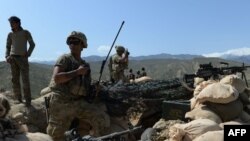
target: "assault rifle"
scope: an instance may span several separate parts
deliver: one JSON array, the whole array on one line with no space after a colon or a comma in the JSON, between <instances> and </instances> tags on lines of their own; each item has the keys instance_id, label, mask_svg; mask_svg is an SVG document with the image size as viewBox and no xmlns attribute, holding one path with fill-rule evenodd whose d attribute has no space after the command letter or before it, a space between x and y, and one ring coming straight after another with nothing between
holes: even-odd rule
<instances>
[{"instance_id":1,"label":"assault rifle","mask_svg":"<svg viewBox=\"0 0 250 141\"><path fill-rule=\"evenodd\" d=\"M215 79L217 79L218 75L222 73L221 72L220 68L216 68L212 66L211 62L207 64L201 64L200 63L199 68L195 74L184 74L183 78L184 82L185 82L192 85L194 84L194 78L197 77L204 78L204 80L207 80L211 78L212 76Z\"/></svg>"},{"instance_id":2,"label":"assault rifle","mask_svg":"<svg viewBox=\"0 0 250 141\"><path fill-rule=\"evenodd\" d=\"M245 80L246 85L248 88L248 84L246 76L244 71L248 69L246 68L250 68L250 66L245 66L243 62L242 66L238 66L226 67L222 67L221 70L223 75L227 75L232 74L241 73L241 76L243 80Z\"/></svg>"},{"instance_id":3,"label":"assault rifle","mask_svg":"<svg viewBox=\"0 0 250 141\"><path fill-rule=\"evenodd\" d=\"M242 79L244 79L246 83L247 87L248 85L245 73L244 71L248 69L246 68L250 68L250 66L245 66L243 62L242 66L236 66L228 67L228 64L229 63L224 62L220 62L220 64L222 64L227 65L227 67L218 67L220 68L214 67L212 66L211 62L208 64L200 64L199 68L195 74L185 74L183 78L184 81L189 84L193 84L194 82L194 78L197 77L204 78L204 80L213 79L219 79L219 75L228 75L232 74L241 73L242 75Z\"/></svg>"},{"instance_id":4,"label":"assault rifle","mask_svg":"<svg viewBox=\"0 0 250 141\"><path fill-rule=\"evenodd\" d=\"M125 138L121 136L129 133L132 133L142 128L142 126L137 126L139 127L134 127L130 129L125 130L120 132L116 132L106 135L99 137L93 137L89 135L84 136L82 137L80 136L75 128L69 131L65 131L66 141L125 141Z\"/></svg>"}]
</instances>

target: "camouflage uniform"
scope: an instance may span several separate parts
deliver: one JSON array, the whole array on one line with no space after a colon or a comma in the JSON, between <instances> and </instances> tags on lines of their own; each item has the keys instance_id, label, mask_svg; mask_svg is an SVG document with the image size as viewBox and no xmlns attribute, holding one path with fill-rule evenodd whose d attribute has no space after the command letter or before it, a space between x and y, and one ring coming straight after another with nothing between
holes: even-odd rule
<instances>
[{"instance_id":1,"label":"camouflage uniform","mask_svg":"<svg viewBox=\"0 0 250 141\"><path fill-rule=\"evenodd\" d=\"M17 31L10 32L8 35L7 40L6 49L6 53L5 55L6 59L9 58L11 67L12 79L13 89L15 97L19 102L22 102L21 88L20 83L20 74L22 78L23 87L24 97L26 101L26 105L30 105L31 101L30 83L29 80L29 67L28 58L31 54L35 46L35 44L32 37L30 32L27 30L25 30L19 25L20 26ZM19 24L20 24L20 19L14 16L13 16L8 20L11 22L16 22L16 19ZM30 46L29 47L27 51L27 47L27 42L28 42Z\"/></svg>"},{"instance_id":2,"label":"camouflage uniform","mask_svg":"<svg viewBox=\"0 0 250 141\"><path fill-rule=\"evenodd\" d=\"M26 57L22 57L14 56L12 59L11 65L12 81L14 94L16 99L21 102L22 100L21 90L20 83L20 73L22 79L24 99L25 99L27 104L30 104L31 102L31 93L30 88L29 73L29 69L28 58Z\"/></svg>"},{"instance_id":3,"label":"camouflage uniform","mask_svg":"<svg viewBox=\"0 0 250 141\"><path fill-rule=\"evenodd\" d=\"M73 119L76 118L83 120L92 126L92 130L94 130L94 136L98 136L103 133L100 133L106 129L105 128L109 127L109 117L102 111L96 106L85 101L84 98L87 94L90 87L90 83L91 79L89 74L88 76L76 77L72 79L67 82L59 84L56 84L52 78L50 83L50 87L52 91L51 93L50 108L50 113L49 124L47 128L47 133L56 141L61 141L65 140L64 133L65 131L69 130L69 128ZM70 54L63 55L57 60L56 65L62 67L66 72L71 71L77 69L81 65L88 65L84 60L78 61Z\"/></svg>"},{"instance_id":4,"label":"camouflage uniform","mask_svg":"<svg viewBox=\"0 0 250 141\"><path fill-rule=\"evenodd\" d=\"M119 82L117 81L122 80L123 82L127 82L128 81L124 74L124 70L128 68L128 62L121 62L122 56L118 55L118 53L113 55L110 58L109 66L111 78L116 82ZM120 46L116 46L116 48L117 52L121 50L121 52L123 52L124 54L125 50L124 47Z\"/></svg>"}]
</instances>

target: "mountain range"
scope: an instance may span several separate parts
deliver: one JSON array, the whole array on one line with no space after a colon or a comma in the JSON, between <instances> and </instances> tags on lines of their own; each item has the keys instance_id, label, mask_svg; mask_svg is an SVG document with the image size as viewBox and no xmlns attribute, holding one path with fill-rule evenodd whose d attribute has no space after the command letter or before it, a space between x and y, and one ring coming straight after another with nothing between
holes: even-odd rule
<instances>
[{"instance_id":1,"label":"mountain range","mask_svg":"<svg viewBox=\"0 0 250 141\"><path fill-rule=\"evenodd\" d=\"M154 55L140 56L134 56L136 57L131 56L130 55L129 60L136 60L138 61L143 60L160 59L181 59L186 60L187 58L187 60L199 57L204 57L200 55L194 55L184 54L174 55L163 53ZM93 55L85 57L82 58L88 62L93 62L102 61L106 59L106 56L102 56ZM45 61L41 61L38 60L34 61L31 62L37 62L37 63L53 65L55 62L55 60Z\"/></svg>"},{"instance_id":2,"label":"mountain range","mask_svg":"<svg viewBox=\"0 0 250 141\"><path fill-rule=\"evenodd\" d=\"M215 57L222 58L228 60L232 60L248 64L250 64L250 48L246 47L242 47L244 48L240 48L228 50L224 52L219 52L207 54L203 54L202 56L207 57Z\"/></svg>"},{"instance_id":3,"label":"mountain range","mask_svg":"<svg viewBox=\"0 0 250 141\"><path fill-rule=\"evenodd\" d=\"M200 64L206 64L211 62L217 68L220 64L220 62L228 62L230 66L241 66L243 61L246 65L250 63L250 55L244 54L246 55L241 55L230 53L232 54L226 53L221 53L219 57L206 57L206 55L189 55L185 54L177 55L166 54L162 54L145 56L130 57L129 68L125 72L127 75L129 69L133 69L134 74L143 67L146 69L148 75L154 79L165 79L174 78L179 77L177 78L182 78L184 74L188 73L189 74L196 72ZM53 68L53 64L55 64L55 60L50 61L38 61L30 63L30 73L31 89L35 98L39 95L41 90L47 86L48 86L52 74ZM11 90L11 78L10 65L5 62L0 62L0 90ZM100 70L102 62L106 57L104 56L90 56L83 58L89 62L91 67L92 80L98 80L100 74ZM109 74L107 65L106 63L102 76L102 80L106 81L109 80ZM248 69L246 73L247 78L250 78L250 72Z\"/></svg>"},{"instance_id":4,"label":"mountain range","mask_svg":"<svg viewBox=\"0 0 250 141\"><path fill-rule=\"evenodd\" d=\"M142 60L161 59L172 59L189 60L195 58L212 57L221 58L223 59L236 61L248 64L250 64L250 48L244 47L245 48L240 48L236 49L228 50L224 52L220 52L207 54L200 55L184 54L178 54L176 55L164 53L152 55L138 56L130 56L129 59L132 60L138 60L136 61ZM105 60L107 56L102 56L93 55L85 57L82 58L88 62L92 62L101 61ZM32 61L37 63L53 65L55 62L55 60L43 61L35 60L37 61Z\"/></svg>"},{"instance_id":5,"label":"mountain range","mask_svg":"<svg viewBox=\"0 0 250 141\"><path fill-rule=\"evenodd\" d=\"M140 56L132 57L134 56L129 57L129 60L140 61L145 60L149 60L166 59L173 59L186 60L190 60L196 58L207 58L206 56L200 55L194 55L184 54L174 55L162 53L162 54L151 55L145 56ZM225 55L217 57L215 58L219 58L231 61L235 61L240 62L247 64L250 64L250 55L245 55L239 56L231 54L232 55ZM93 55L85 57L82 58L88 62L97 62L105 60L106 56L102 56ZM45 61L41 61L37 60L35 61L30 61L36 63L51 65L54 65L56 60Z\"/></svg>"},{"instance_id":6,"label":"mountain range","mask_svg":"<svg viewBox=\"0 0 250 141\"><path fill-rule=\"evenodd\" d=\"M219 67L220 62L228 62L230 66L240 66L243 64L240 62L227 60L219 58L215 58L197 57L199 58L187 59L156 59L134 60L129 61L129 68L125 71L125 75L127 75L129 69L133 69L134 75L138 70L139 72L143 66L146 70L147 74L154 79L159 80L164 80L174 78L178 78L182 79L185 74L192 74L196 72L201 64L207 64L211 62L214 67ZM30 77L31 89L33 97L39 96L40 92L43 88L47 87L50 81L52 74L53 69L53 65L49 65L45 64L30 62ZM5 62L0 62L0 90L12 90L11 85L11 78L10 65ZM89 62L91 69L92 79L97 81L99 78L102 61L95 61ZM109 81L109 73L107 65L105 65L103 71L101 80L105 81ZM250 73L248 69L246 73L247 78L250 78Z\"/></svg>"}]
</instances>

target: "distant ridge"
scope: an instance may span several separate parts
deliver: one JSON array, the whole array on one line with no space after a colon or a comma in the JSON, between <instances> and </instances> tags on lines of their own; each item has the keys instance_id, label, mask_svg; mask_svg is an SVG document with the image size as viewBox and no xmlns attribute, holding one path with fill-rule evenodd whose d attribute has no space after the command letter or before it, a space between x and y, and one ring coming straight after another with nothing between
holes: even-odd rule
<instances>
[{"instance_id":1,"label":"distant ridge","mask_svg":"<svg viewBox=\"0 0 250 141\"><path fill-rule=\"evenodd\" d=\"M199 55L185 54L178 54L176 55L164 53L152 55L138 56L130 56L130 60L143 60L162 59L172 59L189 60L195 58L200 58L215 57L224 59L229 60L235 61L243 63L250 64L250 48L246 47L242 47L244 48L238 48L229 50L222 52L217 52L206 54ZM90 55L92 56L87 56L82 58L89 62L95 62L104 60L106 57L107 56ZM35 62L43 64L47 64L51 65L55 64L55 60L47 60L45 61L35 60L31 62Z\"/></svg>"},{"instance_id":2,"label":"distant ridge","mask_svg":"<svg viewBox=\"0 0 250 141\"><path fill-rule=\"evenodd\" d=\"M184 74L191 74L195 73L198 68L200 64L206 64L211 62L213 66L217 67L221 66L220 62L225 62L229 63L229 66L242 66L242 62L232 61L214 57L199 57L191 59L172 59L174 58L166 59L155 59L133 60L129 61L129 68L125 72L127 75L129 69L133 69L135 73L143 67L146 69L148 75L154 79L158 80L162 80L174 78L178 77L182 79ZM43 88L47 87L50 81L52 75L53 69L53 62L46 61L52 64L48 65L37 63L30 63L30 73L31 89L33 97L39 96L40 92ZM11 90L11 76L10 65L3 61L4 62L0 62L0 89ZM95 62L90 62L92 78L94 80L98 80L100 75L101 61L93 61ZM108 65L105 65L103 71L102 80L106 81L110 79L109 76L109 72ZM246 73L248 81L250 77L250 68Z\"/></svg>"},{"instance_id":3,"label":"distant ridge","mask_svg":"<svg viewBox=\"0 0 250 141\"><path fill-rule=\"evenodd\" d=\"M129 58L132 60L144 60L148 59L146 60L151 59L184 59L184 60L188 59L189 61L189 59L204 57L200 55L181 54L175 55L163 53L160 54L154 55L143 56L131 57Z\"/></svg>"},{"instance_id":4,"label":"distant ridge","mask_svg":"<svg viewBox=\"0 0 250 141\"><path fill-rule=\"evenodd\" d=\"M184 54L174 55L163 53L160 54L152 55L142 56L138 56L132 57L134 56L129 56L129 59L132 60L141 60L162 59L186 59L184 60L188 59L191 59L200 57L204 57L200 55L196 55ZM97 61L101 61L105 59L107 57L105 56L101 56L94 55L85 57L82 58L89 62Z\"/></svg>"},{"instance_id":5,"label":"distant ridge","mask_svg":"<svg viewBox=\"0 0 250 141\"><path fill-rule=\"evenodd\" d=\"M174 55L170 54L162 53L161 54L142 56L130 56L129 58L130 60L134 60L138 61L145 60L164 59L173 59L186 60L190 60L196 58L200 58L215 57L224 59L229 60L240 62L248 64L250 64L250 55L243 55L227 54L223 54L212 56L214 55L208 56L210 55L200 55L182 54ZM93 55L85 57L82 58L88 62L96 62L103 61L106 57L107 56L102 56ZM35 60L30 62L33 62L50 65L54 65L56 60L43 61Z\"/></svg>"},{"instance_id":6,"label":"distant ridge","mask_svg":"<svg viewBox=\"0 0 250 141\"><path fill-rule=\"evenodd\" d=\"M202 58L204 57L200 55L196 55L184 54L174 55L163 53L154 55L140 56L134 56L136 57L130 56L129 59L132 60L144 60L161 59L172 59L189 60L195 58ZM107 56L102 56L93 55L85 57L82 58L88 62L92 62L103 61L106 57ZM41 61L35 60L37 61L33 61L31 62L36 62L38 63L51 65L55 64L55 60L47 61Z\"/></svg>"}]
</instances>

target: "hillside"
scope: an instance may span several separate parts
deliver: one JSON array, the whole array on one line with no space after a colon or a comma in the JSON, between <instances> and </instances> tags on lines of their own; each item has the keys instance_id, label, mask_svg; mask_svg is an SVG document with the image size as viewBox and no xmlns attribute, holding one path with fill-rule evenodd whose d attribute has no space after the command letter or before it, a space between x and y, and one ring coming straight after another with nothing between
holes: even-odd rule
<instances>
[{"instance_id":1,"label":"hillside","mask_svg":"<svg viewBox=\"0 0 250 141\"><path fill-rule=\"evenodd\" d=\"M33 97L35 97L39 94L40 94L41 89L48 85L50 79L52 74L52 66L41 64L34 63L30 63L30 78L31 90ZM11 90L12 90L11 85L11 74L10 65L5 62L0 62L0 89Z\"/></svg>"},{"instance_id":2,"label":"hillside","mask_svg":"<svg viewBox=\"0 0 250 141\"><path fill-rule=\"evenodd\" d=\"M129 62L129 69L132 68L134 73L139 70L143 67L145 67L147 74L154 79L166 79L178 77L181 78L186 73L194 73L198 68L200 64L206 64L210 62L216 67L219 67L219 63L223 61L224 62L228 62L230 66L239 66L243 65L240 62L230 61L218 58L205 58L196 58L187 60L173 59L159 59L137 60L133 60ZM47 65L35 63L30 63L30 73L31 89L33 97L37 97L42 89L47 86L50 80L52 73L53 65ZM10 68L9 64L4 62L0 62L0 88L3 88L7 90L11 90L11 77ZM89 62L91 66L92 76L92 80L98 80L100 73L101 61L97 61L93 62ZM109 74L108 69L106 63L103 74L102 80L109 80ZM247 78L250 80L250 68L246 73ZM128 69L126 72L127 73Z\"/></svg>"},{"instance_id":3,"label":"hillside","mask_svg":"<svg viewBox=\"0 0 250 141\"><path fill-rule=\"evenodd\" d=\"M130 68L132 68L134 73L135 73L143 67L145 67L147 74L151 77L155 79L166 79L178 77L181 78L186 73L195 73L199 67L200 64L206 64L210 62L211 62L213 66L218 67L220 67L220 62L228 62L230 67L231 66L239 66L243 65L239 62L226 60L218 58L205 58L201 57L203 58L196 58L187 60L173 59L159 59L139 60L133 60L129 62L129 68L126 72L127 73ZM101 66L101 62L91 62L92 74L92 78L97 80L99 76L100 66ZM102 80L109 80L109 75L107 65L105 65L105 68L103 73ZM247 77L249 75L250 77L250 68L246 73Z\"/></svg>"}]
</instances>

